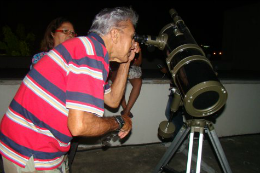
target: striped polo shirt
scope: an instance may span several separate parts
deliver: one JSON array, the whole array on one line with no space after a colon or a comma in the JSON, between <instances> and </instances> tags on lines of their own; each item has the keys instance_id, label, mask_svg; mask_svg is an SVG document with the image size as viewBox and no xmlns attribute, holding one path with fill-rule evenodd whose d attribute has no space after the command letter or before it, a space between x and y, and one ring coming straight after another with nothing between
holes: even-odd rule
<instances>
[{"instance_id":1,"label":"striped polo shirt","mask_svg":"<svg viewBox=\"0 0 260 173\"><path fill-rule=\"evenodd\" d=\"M2 120L0 127L0 151L3 157L24 168L30 156L34 157L35 168L38 170L48 170L57 168L62 162L64 156L69 150L72 137L67 125L68 109L75 109L90 112L102 118L104 111L104 94L110 91L110 87L106 81L109 73L109 57L103 41L97 34L91 34L87 37L79 37L68 40L59 45L45 55L29 72L25 77L22 83Z\"/></svg>"}]
</instances>

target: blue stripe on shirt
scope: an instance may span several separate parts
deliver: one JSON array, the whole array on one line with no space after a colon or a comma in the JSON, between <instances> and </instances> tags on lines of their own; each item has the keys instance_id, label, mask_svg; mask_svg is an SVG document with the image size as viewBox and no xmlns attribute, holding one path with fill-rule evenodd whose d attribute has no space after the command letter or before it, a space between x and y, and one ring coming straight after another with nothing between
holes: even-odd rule
<instances>
[{"instance_id":1,"label":"blue stripe on shirt","mask_svg":"<svg viewBox=\"0 0 260 173\"><path fill-rule=\"evenodd\" d=\"M61 157L63 155L67 153L65 152L57 152L53 153L47 152L43 152L30 149L26 147L20 145L16 143L2 133L0 131L0 135L1 141L14 150L18 153L19 153L25 156L30 157L33 155L35 159L52 159L57 157Z\"/></svg>"},{"instance_id":2,"label":"blue stripe on shirt","mask_svg":"<svg viewBox=\"0 0 260 173\"><path fill-rule=\"evenodd\" d=\"M108 75L106 70L105 70L103 62L101 61L96 60L86 56L79 59L73 59L70 54L65 47L61 44L55 47L55 48L62 56L65 60L67 64L70 62L72 62L80 66L82 65L86 65L86 64L90 67L96 69L102 69L103 73L103 80L106 81ZM92 38L91 39L95 47L95 50L97 54L100 58L102 58L104 57L104 62L108 64L109 63L108 59L109 60L108 54L105 55L105 58L103 52L104 51L103 48L100 43ZM89 56L91 56L90 54Z\"/></svg>"},{"instance_id":3,"label":"blue stripe on shirt","mask_svg":"<svg viewBox=\"0 0 260 173\"><path fill-rule=\"evenodd\" d=\"M28 111L17 102L13 99L10 105L10 108L21 115L25 118L30 120L35 125L42 128L48 129L56 138L62 142L67 143L69 143L71 141L72 137L70 137L61 133L48 125L42 121L41 121L35 116L30 112Z\"/></svg>"},{"instance_id":4,"label":"blue stripe on shirt","mask_svg":"<svg viewBox=\"0 0 260 173\"><path fill-rule=\"evenodd\" d=\"M59 88L48 80L43 76L35 69L34 68L27 74L42 87L53 95L57 98L58 98L64 105L66 101L66 97L65 92L64 92Z\"/></svg>"},{"instance_id":5,"label":"blue stripe on shirt","mask_svg":"<svg viewBox=\"0 0 260 173\"><path fill-rule=\"evenodd\" d=\"M92 105L94 105L100 108L100 109L104 109L104 103L103 99L100 99L95 97L91 95L75 92L69 92L68 90L67 95L67 99L69 100L80 101L78 102L88 103Z\"/></svg>"}]
</instances>

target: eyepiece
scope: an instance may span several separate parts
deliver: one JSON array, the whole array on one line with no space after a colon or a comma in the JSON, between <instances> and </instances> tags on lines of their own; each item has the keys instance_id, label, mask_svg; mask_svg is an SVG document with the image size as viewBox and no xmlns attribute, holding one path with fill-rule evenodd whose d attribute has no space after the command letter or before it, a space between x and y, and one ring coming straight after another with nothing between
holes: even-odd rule
<instances>
[{"instance_id":1,"label":"eyepiece","mask_svg":"<svg viewBox=\"0 0 260 173\"><path fill-rule=\"evenodd\" d=\"M148 36L144 35L137 35L137 33L134 37L134 39L137 43L138 42L142 44L145 44L147 42Z\"/></svg>"},{"instance_id":2,"label":"eyepiece","mask_svg":"<svg viewBox=\"0 0 260 173\"><path fill-rule=\"evenodd\" d=\"M156 37L155 36L145 35L135 35L134 37L135 41L145 45L158 47L161 50L163 50L167 42L168 36L166 35L160 35Z\"/></svg>"}]
</instances>

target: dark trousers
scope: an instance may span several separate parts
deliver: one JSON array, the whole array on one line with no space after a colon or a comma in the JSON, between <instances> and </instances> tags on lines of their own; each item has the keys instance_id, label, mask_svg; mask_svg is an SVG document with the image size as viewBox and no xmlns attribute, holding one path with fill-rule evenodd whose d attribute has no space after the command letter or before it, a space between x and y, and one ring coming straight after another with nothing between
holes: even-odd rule
<instances>
[{"instance_id":1,"label":"dark trousers","mask_svg":"<svg viewBox=\"0 0 260 173\"><path fill-rule=\"evenodd\" d=\"M76 154L79 142L79 137L74 137L71 142L71 147L68 153L68 160L69 172L72 173L72 165L75 155Z\"/></svg>"}]
</instances>

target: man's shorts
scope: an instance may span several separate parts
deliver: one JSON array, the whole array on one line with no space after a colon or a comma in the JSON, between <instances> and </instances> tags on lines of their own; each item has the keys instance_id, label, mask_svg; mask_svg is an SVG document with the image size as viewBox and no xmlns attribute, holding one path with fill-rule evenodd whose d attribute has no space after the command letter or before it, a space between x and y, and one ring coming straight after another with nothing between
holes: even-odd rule
<instances>
[{"instance_id":1,"label":"man's shorts","mask_svg":"<svg viewBox=\"0 0 260 173\"><path fill-rule=\"evenodd\" d=\"M17 165L3 157L2 156L3 160L4 171L7 173L24 173L22 172L31 173L69 173L68 160L68 159L67 155L65 155L63 163L57 168L52 170L38 171L35 169L34 165L34 161L33 156L31 157L30 158L27 163L25 168L23 168Z\"/></svg>"}]
</instances>

